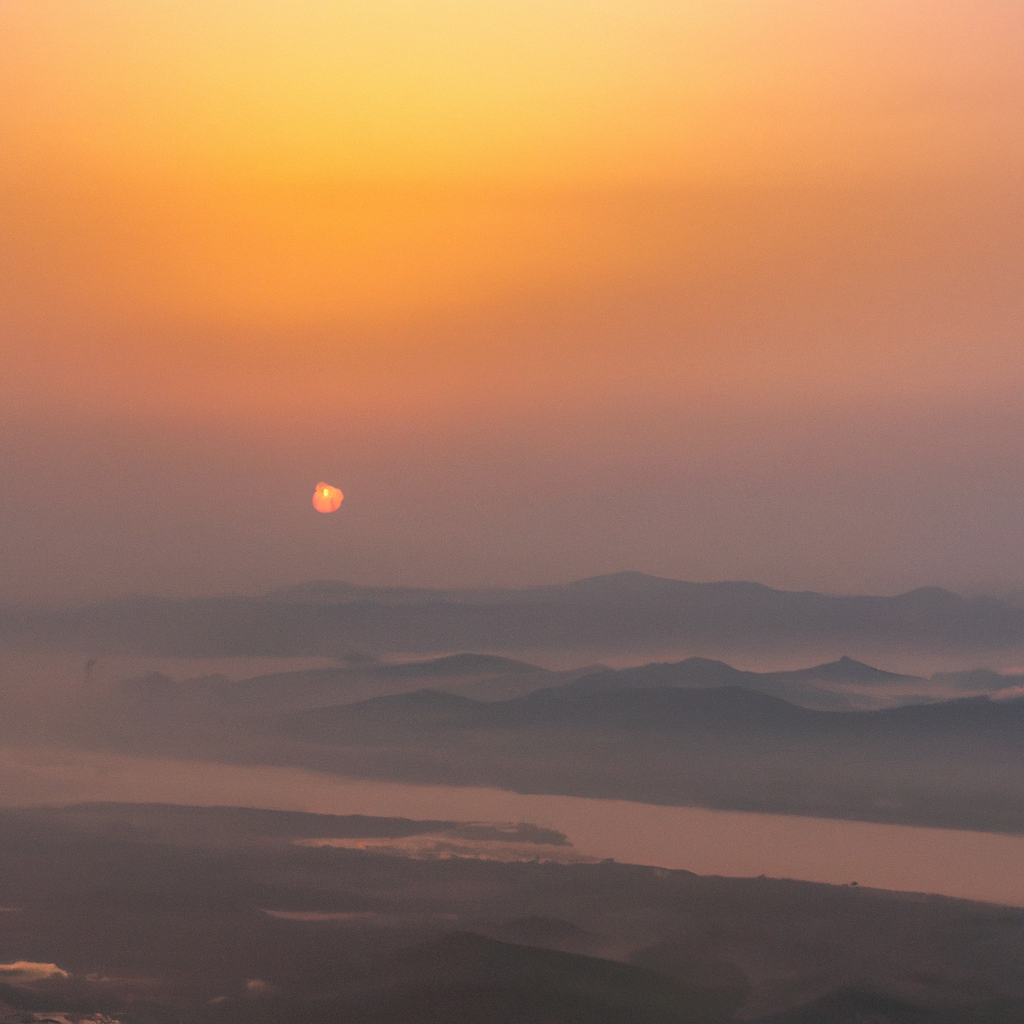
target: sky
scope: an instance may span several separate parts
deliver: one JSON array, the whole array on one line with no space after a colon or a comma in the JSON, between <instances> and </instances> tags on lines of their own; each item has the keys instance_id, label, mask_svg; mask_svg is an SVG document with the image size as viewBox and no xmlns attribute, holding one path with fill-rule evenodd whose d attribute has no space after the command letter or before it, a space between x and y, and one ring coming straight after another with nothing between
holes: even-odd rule
<instances>
[{"instance_id":1,"label":"sky","mask_svg":"<svg viewBox=\"0 0 1024 1024\"><path fill-rule=\"evenodd\" d=\"M317 577L364 583L473 586L557 582L626 568L693 580L750 579L789 589L891 593L931 583L969 591L1024 588L1024 198L1024 7L1016 0L351 0L2 0L0 25L0 602L78 603L126 593L249 593ZM339 512L320 517L309 500L320 479L346 493Z\"/></svg>"}]
</instances>

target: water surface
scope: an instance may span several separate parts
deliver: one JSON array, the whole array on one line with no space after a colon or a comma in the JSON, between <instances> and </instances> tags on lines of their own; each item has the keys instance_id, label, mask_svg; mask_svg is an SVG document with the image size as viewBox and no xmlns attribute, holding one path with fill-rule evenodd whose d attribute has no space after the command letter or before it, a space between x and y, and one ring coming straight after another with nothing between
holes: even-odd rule
<instances>
[{"instance_id":1,"label":"water surface","mask_svg":"<svg viewBox=\"0 0 1024 1024\"><path fill-rule=\"evenodd\" d=\"M0 749L0 802L7 805L58 804L98 800L247 806L338 814L357 814L468 821L529 822L563 832L583 856L726 876L766 876L937 894L1024 906L1024 837L776 815L647 805L633 802L544 795L522 795L494 789L412 785L344 778L287 768L235 766L29 748Z\"/></svg>"}]
</instances>

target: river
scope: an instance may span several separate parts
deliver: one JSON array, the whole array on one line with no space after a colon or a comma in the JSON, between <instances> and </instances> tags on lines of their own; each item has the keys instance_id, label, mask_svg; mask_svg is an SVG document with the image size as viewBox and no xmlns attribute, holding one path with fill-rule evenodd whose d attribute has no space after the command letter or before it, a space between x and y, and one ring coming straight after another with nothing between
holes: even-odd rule
<instances>
[{"instance_id":1,"label":"river","mask_svg":"<svg viewBox=\"0 0 1024 1024\"><path fill-rule=\"evenodd\" d=\"M529 822L564 832L580 855L715 875L740 877L767 876L968 898L1024 907L1024 837L971 832L682 807L662 807L624 801L516 794L494 789L422 786L342 778L290 768L237 766L32 748L0 749L0 802L6 805L59 804L99 800L247 806L329 813L496 822Z\"/></svg>"}]
</instances>

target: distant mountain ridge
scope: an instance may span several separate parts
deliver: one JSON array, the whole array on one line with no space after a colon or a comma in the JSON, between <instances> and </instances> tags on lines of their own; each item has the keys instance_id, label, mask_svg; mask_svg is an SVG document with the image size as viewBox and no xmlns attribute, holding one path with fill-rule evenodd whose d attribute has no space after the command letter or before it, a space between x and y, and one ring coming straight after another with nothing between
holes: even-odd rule
<instances>
[{"instance_id":1,"label":"distant mountain ridge","mask_svg":"<svg viewBox=\"0 0 1024 1024\"><path fill-rule=\"evenodd\" d=\"M510 655L537 649L600 652L688 651L708 657L746 652L767 655L807 651L834 656L843 651L862 659L889 650L959 654L1024 649L1024 608L992 598L968 599L938 588L923 588L892 597L834 595L776 590L749 582L691 583L627 572L578 581L569 585L471 591L363 587L326 581L276 591L261 598L127 598L83 608L54 610L8 609L0 614L0 645L11 647L62 647L98 653L133 653L167 656L351 656L353 652L441 654L471 650Z\"/></svg>"}]
</instances>

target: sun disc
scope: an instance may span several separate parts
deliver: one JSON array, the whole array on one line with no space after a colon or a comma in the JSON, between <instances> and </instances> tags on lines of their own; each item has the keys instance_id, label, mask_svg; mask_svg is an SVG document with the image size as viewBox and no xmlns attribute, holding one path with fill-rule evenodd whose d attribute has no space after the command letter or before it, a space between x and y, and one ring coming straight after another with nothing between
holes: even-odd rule
<instances>
[{"instance_id":1,"label":"sun disc","mask_svg":"<svg viewBox=\"0 0 1024 1024\"><path fill-rule=\"evenodd\" d=\"M340 507L344 496L341 490L321 481L315 489L312 500L313 507L319 512L325 514L335 512Z\"/></svg>"}]
</instances>

